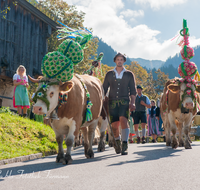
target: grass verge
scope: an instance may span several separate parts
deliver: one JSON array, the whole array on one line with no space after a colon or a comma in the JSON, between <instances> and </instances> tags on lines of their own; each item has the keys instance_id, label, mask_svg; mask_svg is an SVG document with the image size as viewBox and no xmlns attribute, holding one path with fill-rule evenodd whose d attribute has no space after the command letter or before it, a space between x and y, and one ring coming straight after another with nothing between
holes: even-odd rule
<instances>
[{"instance_id":1,"label":"grass verge","mask_svg":"<svg viewBox=\"0 0 200 190\"><path fill-rule=\"evenodd\" d=\"M42 123L36 122L32 120L22 118L17 115L12 115L8 113L0 113L0 160L12 158L31 154L38 153L43 153L43 156L52 153L57 153L58 146L55 138L55 134L51 127L47 126Z\"/></svg>"}]
</instances>

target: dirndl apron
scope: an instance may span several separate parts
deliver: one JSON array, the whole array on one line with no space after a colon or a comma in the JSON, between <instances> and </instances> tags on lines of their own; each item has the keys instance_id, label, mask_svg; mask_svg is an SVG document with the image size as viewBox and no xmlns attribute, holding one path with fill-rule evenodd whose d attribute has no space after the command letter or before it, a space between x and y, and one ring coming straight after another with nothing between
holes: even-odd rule
<instances>
[{"instance_id":1,"label":"dirndl apron","mask_svg":"<svg viewBox=\"0 0 200 190\"><path fill-rule=\"evenodd\" d=\"M16 107L21 107L23 110L23 106L24 107L30 108L29 98L28 96L28 92L26 86L24 85L25 83L20 84L22 85L15 86L13 96L13 107L18 108ZM17 82L20 82L21 80L22 79L17 79Z\"/></svg>"}]
</instances>

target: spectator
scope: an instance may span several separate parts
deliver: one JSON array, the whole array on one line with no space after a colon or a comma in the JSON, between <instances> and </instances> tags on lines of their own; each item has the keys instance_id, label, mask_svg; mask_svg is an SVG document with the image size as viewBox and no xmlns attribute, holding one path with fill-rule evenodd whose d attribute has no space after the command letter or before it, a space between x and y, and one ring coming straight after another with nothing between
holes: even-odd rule
<instances>
[{"instance_id":1,"label":"spectator","mask_svg":"<svg viewBox=\"0 0 200 190\"><path fill-rule=\"evenodd\" d=\"M146 107L149 108L151 108L150 101L148 97L142 94L142 91L143 89L141 85L137 85L137 94L135 102L136 108L135 112L133 112L134 123L135 133L137 137L137 144L141 143L140 142L140 138L138 130L140 121L141 121L142 131L142 144L146 143L145 138L145 131L146 133L145 127L147 122L146 113Z\"/></svg>"},{"instance_id":2,"label":"spectator","mask_svg":"<svg viewBox=\"0 0 200 190\"><path fill-rule=\"evenodd\" d=\"M160 100L158 99L156 103L157 104L156 111L156 117L159 122L159 130L161 134L162 136L163 134L164 142L166 142L166 141L164 129L162 123L163 125L163 123L160 112Z\"/></svg>"},{"instance_id":3,"label":"spectator","mask_svg":"<svg viewBox=\"0 0 200 190\"><path fill-rule=\"evenodd\" d=\"M18 109L18 113L21 117L22 115L22 108L23 110L23 117L27 117L27 108L31 107L30 106L28 94L28 90L27 89L29 85L28 84L28 77L26 75L26 70L24 66L22 65L20 65L17 69L16 73L13 77L13 83L15 87L14 89L13 100L13 106Z\"/></svg>"},{"instance_id":4,"label":"spectator","mask_svg":"<svg viewBox=\"0 0 200 190\"><path fill-rule=\"evenodd\" d=\"M154 143L158 142L156 140L158 135L160 135L159 126L159 121L156 117L156 110L155 101L153 100L151 100L151 108L147 110L148 126L148 131L149 135L153 137L153 138L152 142Z\"/></svg>"}]
</instances>

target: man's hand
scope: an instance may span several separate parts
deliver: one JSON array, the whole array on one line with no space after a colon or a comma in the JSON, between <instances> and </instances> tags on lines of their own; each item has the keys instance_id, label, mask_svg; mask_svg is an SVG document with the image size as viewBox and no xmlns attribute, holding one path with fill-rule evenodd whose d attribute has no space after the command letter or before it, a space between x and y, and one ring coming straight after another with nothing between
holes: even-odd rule
<instances>
[{"instance_id":1,"label":"man's hand","mask_svg":"<svg viewBox=\"0 0 200 190\"><path fill-rule=\"evenodd\" d=\"M136 109L135 104L129 104L129 107L130 111L134 111Z\"/></svg>"},{"instance_id":2,"label":"man's hand","mask_svg":"<svg viewBox=\"0 0 200 190\"><path fill-rule=\"evenodd\" d=\"M147 104L143 101L143 100L139 103L144 106Z\"/></svg>"}]
</instances>

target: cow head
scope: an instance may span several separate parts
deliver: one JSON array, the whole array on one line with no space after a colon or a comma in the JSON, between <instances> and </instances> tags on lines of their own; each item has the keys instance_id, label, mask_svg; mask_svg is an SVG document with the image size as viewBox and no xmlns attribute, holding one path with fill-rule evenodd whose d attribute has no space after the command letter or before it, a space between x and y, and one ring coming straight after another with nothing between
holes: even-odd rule
<instances>
[{"instance_id":1,"label":"cow head","mask_svg":"<svg viewBox=\"0 0 200 190\"><path fill-rule=\"evenodd\" d=\"M200 92L200 85L196 85L192 82L188 83L189 82L180 82L180 81L177 83L168 85L168 90L169 90L173 93L179 93L180 95L180 106L181 106L187 109L193 109L196 101L196 92L194 91Z\"/></svg>"},{"instance_id":2,"label":"cow head","mask_svg":"<svg viewBox=\"0 0 200 190\"><path fill-rule=\"evenodd\" d=\"M31 81L35 83L39 83L39 86L36 93L33 99L33 100L35 103L35 105L33 107L33 113L40 115L47 114L45 115L50 115L51 112L58 106L59 94L60 92L64 93L68 93L72 88L73 86L73 82L70 81L62 83L60 80L60 82L51 80L37 79L33 79L32 77L28 76L30 80Z\"/></svg>"}]
</instances>

